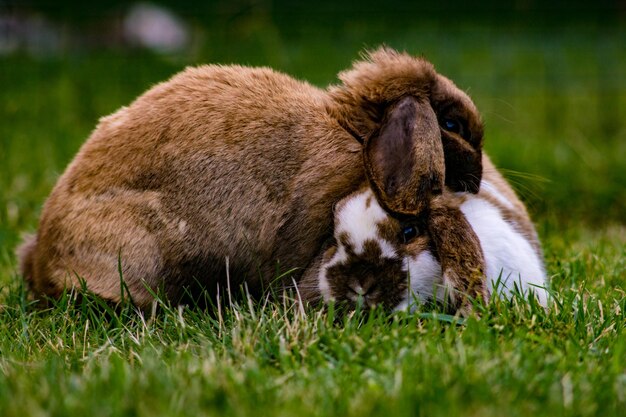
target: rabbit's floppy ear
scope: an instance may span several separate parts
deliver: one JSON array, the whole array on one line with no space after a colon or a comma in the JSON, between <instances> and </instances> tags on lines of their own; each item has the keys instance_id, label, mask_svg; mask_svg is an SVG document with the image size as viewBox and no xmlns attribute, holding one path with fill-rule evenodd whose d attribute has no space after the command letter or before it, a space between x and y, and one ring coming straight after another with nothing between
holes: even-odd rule
<instances>
[{"instance_id":1,"label":"rabbit's floppy ear","mask_svg":"<svg viewBox=\"0 0 626 417\"><path fill-rule=\"evenodd\" d=\"M383 47L367 53L349 69L338 74L342 84L329 87L328 92L330 100L326 102L326 109L341 127L362 143L376 131L381 129L381 121L389 109L389 104L398 102L407 97L414 97L429 102L441 125L441 139L445 157L446 173L445 177L446 185L455 191L466 191L474 193L478 191L482 174L482 163L481 159L483 130L481 118L472 100L451 81L437 73L431 63L423 59ZM447 122L452 122L455 128L445 130ZM380 193L380 188L375 187L376 191Z\"/></svg>"},{"instance_id":2,"label":"rabbit's floppy ear","mask_svg":"<svg viewBox=\"0 0 626 417\"><path fill-rule=\"evenodd\" d=\"M482 176L482 156L483 126L480 115L471 99L447 78L437 74L432 87L430 100L442 126L442 140L445 158L446 170L446 185L454 191L461 191L475 193L479 191L480 183ZM453 122L454 131L446 130L446 122Z\"/></svg>"},{"instance_id":3,"label":"rabbit's floppy ear","mask_svg":"<svg viewBox=\"0 0 626 417\"><path fill-rule=\"evenodd\" d=\"M455 308L459 309L464 316L471 310L471 298L481 298L488 302L489 294L484 277L486 266L480 240L460 209L446 200L446 193L432 200L428 220L428 230L442 268L444 285L449 291L448 295Z\"/></svg>"},{"instance_id":4,"label":"rabbit's floppy ear","mask_svg":"<svg viewBox=\"0 0 626 417\"><path fill-rule=\"evenodd\" d=\"M443 148L437 118L429 102L409 95L401 99L388 107L379 128L365 138L363 150L365 169L369 180L381 204L389 211L397 214L415 216L422 212L428 205L432 195L441 194L444 185L445 171Z\"/></svg>"}]
</instances>

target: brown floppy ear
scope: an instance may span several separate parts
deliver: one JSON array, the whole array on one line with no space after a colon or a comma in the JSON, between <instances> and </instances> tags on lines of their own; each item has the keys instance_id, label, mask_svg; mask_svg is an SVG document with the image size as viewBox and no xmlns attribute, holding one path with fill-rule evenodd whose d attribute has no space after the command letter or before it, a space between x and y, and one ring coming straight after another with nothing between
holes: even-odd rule
<instances>
[{"instance_id":1,"label":"brown floppy ear","mask_svg":"<svg viewBox=\"0 0 626 417\"><path fill-rule=\"evenodd\" d=\"M483 124L479 113L471 99L448 79L438 74L432 86L431 97L431 102L439 118L442 129L442 140L445 158L446 172L446 184L451 190L456 191L475 193L479 191L482 173ZM447 127L448 123L452 123L451 130Z\"/></svg>"},{"instance_id":2,"label":"brown floppy ear","mask_svg":"<svg viewBox=\"0 0 626 417\"><path fill-rule=\"evenodd\" d=\"M418 215L428 206L432 195L436 195L442 192L445 175L444 155L437 118L429 102L412 96L402 98L387 108L381 126L364 140L364 165L370 183L380 202L388 211L401 215Z\"/></svg>"},{"instance_id":3,"label":"brown floppy ear","mask_svg":"<svg viewBox=\"0 0 626 417\"><path fill-rule=\"evenodd\" d=\"M446 172L446 184L452 191L463 192L467 192L475 194L479 192L483 169L482 162L482 149L473 147L465 141L456 137L443 134L442 140L445 158Z\"/></svg>"},{"instance_id":4,"label":"brown floppy ear","mask_svg":"<svg viewBox=\"0 0 626 417\"><path fill-rule=\"evenodd\" d=\"M481 298L487 303L489 296L484 274L486 270L485 261L479 239L460 209L446 200L445 194L441 197L437 197L432 201L428 218L428 230L442 268L444 285L448 291L448 298L452 302L452 306L464 316L468 315L472 308L471 299Z\"/></svg>"}]
</instances>

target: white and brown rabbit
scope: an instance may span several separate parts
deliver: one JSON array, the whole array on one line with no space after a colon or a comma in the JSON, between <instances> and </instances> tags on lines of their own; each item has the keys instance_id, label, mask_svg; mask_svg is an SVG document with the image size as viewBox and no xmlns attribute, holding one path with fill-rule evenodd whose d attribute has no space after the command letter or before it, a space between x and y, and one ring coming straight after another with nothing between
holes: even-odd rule
<instances>
[{"instance_id":1,"label":"white and brown rabbit","mask_svg":"<svg viewBox=\"0 0 626 417\"><path fill-rule=\"evenodd\" d=\"M378 204L371 189L366 187L351 194L338 203L335 212L334 243L317 260L305 274L298 287L305 299L344 300L354 304L359 298L367 305L372 306L381 304L390 309L414 308L417 301L451 301L455 307L465 294L458 294L458 288L449 287L445 275L457 271L442 270L441 256L464 258L464 233L455 226L447 227L447 207L458 207L479 239L486 266L484 279L489 293L495 290L508 297L516 290L525 295L533 292L542 306L547 304L546 277L540 245L535 230L525 207L485 154L483 160L483 177L478 194L448 192L433 198L439 200L431 206L431 214L423 218L393 218ZM446 255L438 252L438 240L448 240ZM461 314L467 314L470 308L469 304L460 304Z\"/></svg>"},{"instance_id":2,"label":"white and brown rabbit","mask_svg":"<svg viewBox=\"0 0 626 417\"><path fill-rule=\"evenodd\" d=\"M121 277L138 307L149 307L155 291L161 290L174 302L202 287L212 291L229 276L234 286L245 282L252 294L259 293L281 271L308 266L332 234L333 204L366 184L374 191L380 205L395 215L418 216L445 185L457 191L477 192L481 176L482 123L472 100L447 79L439 75L428 61L381 47L339 75L341 84L322 90L267 68L210 65L190 68L151 89L127 106L103 118L56 184L44 206L36 235L28 238L18 251L22 273L36 296L56 296L83 280L89 290L110 301L120 301Z\"/></svg>"}]
</instances>

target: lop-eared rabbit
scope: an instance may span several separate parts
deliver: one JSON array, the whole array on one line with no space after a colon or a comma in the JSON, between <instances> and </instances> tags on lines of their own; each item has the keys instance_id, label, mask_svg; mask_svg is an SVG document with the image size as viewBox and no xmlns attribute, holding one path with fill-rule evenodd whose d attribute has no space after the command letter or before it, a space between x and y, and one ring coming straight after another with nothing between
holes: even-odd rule
<instances>
[{"instance_id":1,"label":"lop-eared rabbit","mask_svg":"<svg viewBox=\"0 0 626 417\"><path fill-rule=\"evenodd\" d=\"M417 216L426 211L428 203L446 187L459 191L477 192L481 176L482 123L478 112L469 97L434 69L428 61L382 47L354 63L352 68L339 74L341 83L323 90L267 68L209 65L191 68L150 89L129 105L102 119L58 181L44 205L37 234L28 238L18 251L22 272L35 296L58 297L65 289L85 284L90 291L107 300L119 302L123 280L136 306L149 307L155 292L162 291L171 301L182 302L188 294L193 298L201 287L214 294L218 285L246 283L251 294L258 294L286 271L299 267L285 281L297 280L332 234L333 204L368 183L383 209L400 216ZM474 265L480 267L480 255L477 249ZM461 289L470 285L460 280Z\"/></svg>"},{"instance_id":2,"label":"lop-eared rabbit","mask_svg":"<svg viewBox=\"0 0 626 417\"><path fill-rule=\"evenodd\" d=\"M466 316L471 309L470 299L463 300L466 294L459 293L458 288L450 287L445 275L456 272L445 269L445 257L461 257L466 256L453 248L463 249L463 242L459 242L459 230L446 226L447 214L440 215L441 209L445 213L452 207L458 207L478 238L485 262L484 278L487 294L496 291L506 298L517 292L526 297L533 293L542 306L548 305L547 279L538 237L524 205L486 155L483 155L483 177L478 194L445 192L435 197L428 218L394 218L379 205L371 189L367 186L344 198L336 205L334 225L334 240L305 273L299 285L302 296L307 300L344 301L354 305L359 299L367 306L382 305L389 309L413 309L420 303L427 303L435 300L446 303L452 301L452 307L461 304L460 313ZM448 253L438 253L439 241L447 242ZM436 234L429 234L429 230L436 230Z\"/></svg>"}]
</instances>

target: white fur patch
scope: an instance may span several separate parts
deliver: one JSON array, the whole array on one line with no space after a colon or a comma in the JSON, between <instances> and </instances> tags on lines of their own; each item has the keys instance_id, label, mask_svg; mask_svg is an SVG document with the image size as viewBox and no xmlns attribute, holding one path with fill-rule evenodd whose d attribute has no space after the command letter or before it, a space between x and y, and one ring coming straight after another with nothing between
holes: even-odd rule
<instances>
[{"instance_id":1,"label":"white fur patch","mask_svg":"<svg viewBox=\"0 0 626 417\"><path fill-rule=\"evenodd\" d=\"M414 311L418 303L415 301L424 302L431 299L436 291L436 298L442 300L446 291L442 286L442 270L440 264L434 257L430 251L425 250L417 255L410 257L406 257L404 260L403 270L407 272L409 283L407 293L404 299L395 307L394 311L400 311L408 309Z\"/></svg>"},{"instance_id":2,"label":"white fur patch","mask_svg":"<svg viewBox=\"0 0 626 417\"><path fill-rule=\"evenodd\" d=\"M524 296L533 291L542 305L547 305L546 280L546 276L542 262L529 242L507 222L503 218L497 208L488 202L477 197L467 199L460 207L480 241L485 258L489 290L493 292L494 285L498 284L497 290L505 295L510 296L516 284Z\"/></svg>"},{"instance_id":3,"label":"white fur patch","mask_svg":"<svg viewBox=\"0 0 626 417\"><path fill-rule=\"evenodd\" d=\"M396 252L392 245L377 234L378 229L377 225L387 219L387 214L378 203L371 190L368 189L364 192L353 197L344 203L336 214L335 223L335 236L337 237L344 233L347 235L356 255L362 254L364 250L364 245L366 241L371 240L376 241L379 245L381 249L383 257L393 259L398 258ZM367 206L368 199L371 203Z\"/></svg>"},{"instance_id":4,"label":"white fur patch","mask_svg":"<svg viewBox=\"0 0 626 417\"><path fill-rule=\"evenodd\" d=\"M342 263L347 261L348 257L344 245L339 245L336 252L330 260L320 268L318 282L318 288L324 300L327 301L333 300L334 298L331 293L329 284L327 276L327 269L331 267Z\"/></svg>"}]
</instances>

